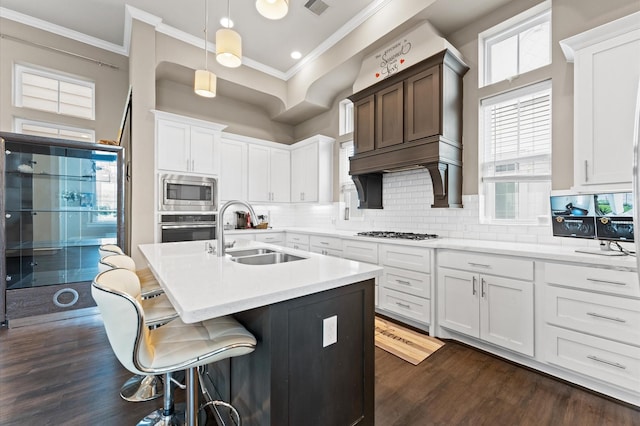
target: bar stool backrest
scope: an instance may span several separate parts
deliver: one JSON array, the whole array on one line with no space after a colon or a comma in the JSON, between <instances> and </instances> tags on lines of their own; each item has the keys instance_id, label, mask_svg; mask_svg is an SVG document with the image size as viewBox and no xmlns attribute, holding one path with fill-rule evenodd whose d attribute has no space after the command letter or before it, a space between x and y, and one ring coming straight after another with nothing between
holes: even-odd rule
<instances>
[{"instance_id":1,"label":"bar stool backrest","mask_svg":"<svg viewBox=\"0 0 640 426\"><path fill-rule=\"evenodd\" d=\"M125 368L137 374L149 374L144 369L145 365L150 365L153 358L153 348L150 342L149 330L145 325L144 313L140 304L140 286L138 278L134 272L124 269L111 269L97 275L92 284L91 292L101 314L110 344L116 356Z\"/></svg>"},{"instance_id":2,"label":"bar stool backrest","mask_svg":"<svg viewBox=\"0 0 640 426\"><path fill-rule=\"evenodd\" d=\"M101 245L99 248L99 252L100 258L111 255L116 254L125 254L123 250L117 245L115 244L104 244L106 245Z\"/></svg>"},{"instance_id":3,"label":"bar stool backrest","mask_svg":"<svg viewBox=\"0 0 640 426\"><path fill-rule=\"evenodd\" d=\"M105 271L109 269L119 268L123 268L135 272L136 270L136 265L132 258L124 254L112 254L104 257L99 261L98 266L99 272Z\"/></svg>"}]
</instances>

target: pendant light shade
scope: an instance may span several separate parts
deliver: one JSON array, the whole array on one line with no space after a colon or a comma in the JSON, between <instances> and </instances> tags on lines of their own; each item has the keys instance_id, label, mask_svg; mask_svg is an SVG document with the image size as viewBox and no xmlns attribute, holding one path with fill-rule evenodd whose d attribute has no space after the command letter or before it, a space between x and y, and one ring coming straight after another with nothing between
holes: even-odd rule
<instances>
[{"instance_id":1,"label":"pendant light shade","mask_svg":"<svg viewBox=\"0 0 640 426\"><path fill-rule=\"evenodd\" d=\"M207 70L196 70L195 74L194 89L195 93L201 96L211 98L216 97L217 78L215 74Z\"/></svg>"},{"instance_id":2,"label":"pendant light shade","mask_svg":"<svg viewBox=\"0 0 640 426\"><path fill-rule=\"evenodd\" d=\"M208 20L208 15L207 0L204 0L205 5L204 9L205 15L204 38L205 69L195 70L194 83L194 91L197 95L209 98L212 98L216 96L217 82L217 76L208 70L207 34Z\"/></svg>"},{"instance_id":3,"label":"pendant light shade","mask_svg":"<svg viewBox=\"0 0 640 426\"><path fill-rule=\"evenodd\" d=\"M268 19L277 20L282 18L287 15L289 7L289 0L256 0L256 8L261 15Z\"/></svg>"},{"instance_id":4,"label":"pendant light shade","mask_svg":"<svg viewBox=\"0 0 640 426\"><path fill-rule=\"evenodd\" d=\"M216 59L221 65L232 68L235 68L240 66L242 62L242 43L240 34L229 28L222 28L216 31Z\"/></svg>"}]
</instances>

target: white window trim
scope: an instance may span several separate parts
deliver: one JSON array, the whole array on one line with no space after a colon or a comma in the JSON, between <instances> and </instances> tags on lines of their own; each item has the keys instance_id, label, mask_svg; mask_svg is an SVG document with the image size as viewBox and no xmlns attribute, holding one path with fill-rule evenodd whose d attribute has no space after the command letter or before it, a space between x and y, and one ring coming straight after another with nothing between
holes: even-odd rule
<instances>
[{"instance_id":1,"label":"white window trim","mask_svg":"<svg viewBox=\"0 0 640 426\"><path fill-rule=\"evenodd\" d=\"M490 62L487 58L487 44L501 41L528 28L550 19L551 9L551 0L545 0L539 4L488 29L478 34L478 52L481 65L478 69L478 87L485 87L499 82L490 83L485 81L488 71L488 67ZM551 42L549 48L551 51Z\"/></svg>"},{"instance_id":2,"label":"white window trim","mask_svg":"<svg viewBox=\"0 0 640 426\"><path fill-rule=\"evenodd\" d=\"M25 72L56 80L90 88L92 91L91 117L89 118L72 115L64 114L57 112L58 114L83 119L95 120L96 112L96 93L95 82L83 78L58 71L46 69L34 66L16 63L14 66L13 101L14 106L19 107L23 107L22 100L22 76ZM44 111L51 113L50 111Z\"/></svg>"},{"instance_id":3,"label":"white window trim","mask_svg":"<svg viewBox=\"0 0 640 426\"><path fill-rule=\"evenodd\" d=\"M348 99L343 99L339 104L339 135L345 135L353 133L354 121L354 110L352 101ZM349 129L348 124L350 127Z\"/></svg>"}]
</instances>

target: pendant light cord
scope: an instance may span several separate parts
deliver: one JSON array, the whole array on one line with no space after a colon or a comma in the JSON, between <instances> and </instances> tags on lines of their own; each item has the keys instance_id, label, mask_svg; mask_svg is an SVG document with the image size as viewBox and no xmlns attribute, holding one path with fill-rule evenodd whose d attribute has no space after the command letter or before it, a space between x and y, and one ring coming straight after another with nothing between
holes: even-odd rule
<instances>
[{"instance_id":1,"label":"pendant light cord","mask_svg":"<svg viewBox=\"0 0 640 426\"><path fill-rule=\"evenodd\" d=\"M207 39L208 17L208 0L204 0L205 6L205 18L204 37L204 41L205 63L205 70L208 71L208 60L207 43Z\"/></svg>"}]
</instances>

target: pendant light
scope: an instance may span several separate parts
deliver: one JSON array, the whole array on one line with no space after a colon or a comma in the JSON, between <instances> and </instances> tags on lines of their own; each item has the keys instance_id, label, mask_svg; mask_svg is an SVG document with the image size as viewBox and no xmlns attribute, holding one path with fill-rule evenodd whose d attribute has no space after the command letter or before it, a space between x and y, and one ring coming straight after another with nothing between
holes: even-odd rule
<instances>
[{"instance_id":1,"label":"pendant light","mask_svg":"<svg viewBox=\"0 0 640 426\"><path fill-rule=\"evenodd\" d=\"M208 62L207 39L208 15L207 0L204 0L205 6L205 17L204 38L205 70L195 70L194 87L194 92L199 95L205 97L212 98L216 96L217 76L208 70Z\"/></svg>"},{"instance_id":2,"label":"pendant light","mask_svg":"<svg viewBox=\"0 0 640 426\"><path fill-rule=\"evenodd\" d=\"M277 20L282 18L287 15L289 7L289 0L256 0L256 8L261 15L268 19Z\"/></svg>"},{"instance_id":3,"label":"pendant light","mask_svg":"<svg viewBox=\"0 0 640 426\"><path fill-rule=\"evenodd\" d=\"M228 5L227 14L227 27L217 30L216 35L216 59L221 65L232 68L235 68L240 66L242 62L242 45L241 36L236 31L232 30L229 23L231 22L230 9L230 0L227 0Z\"/></svg>"}]
</instances>

